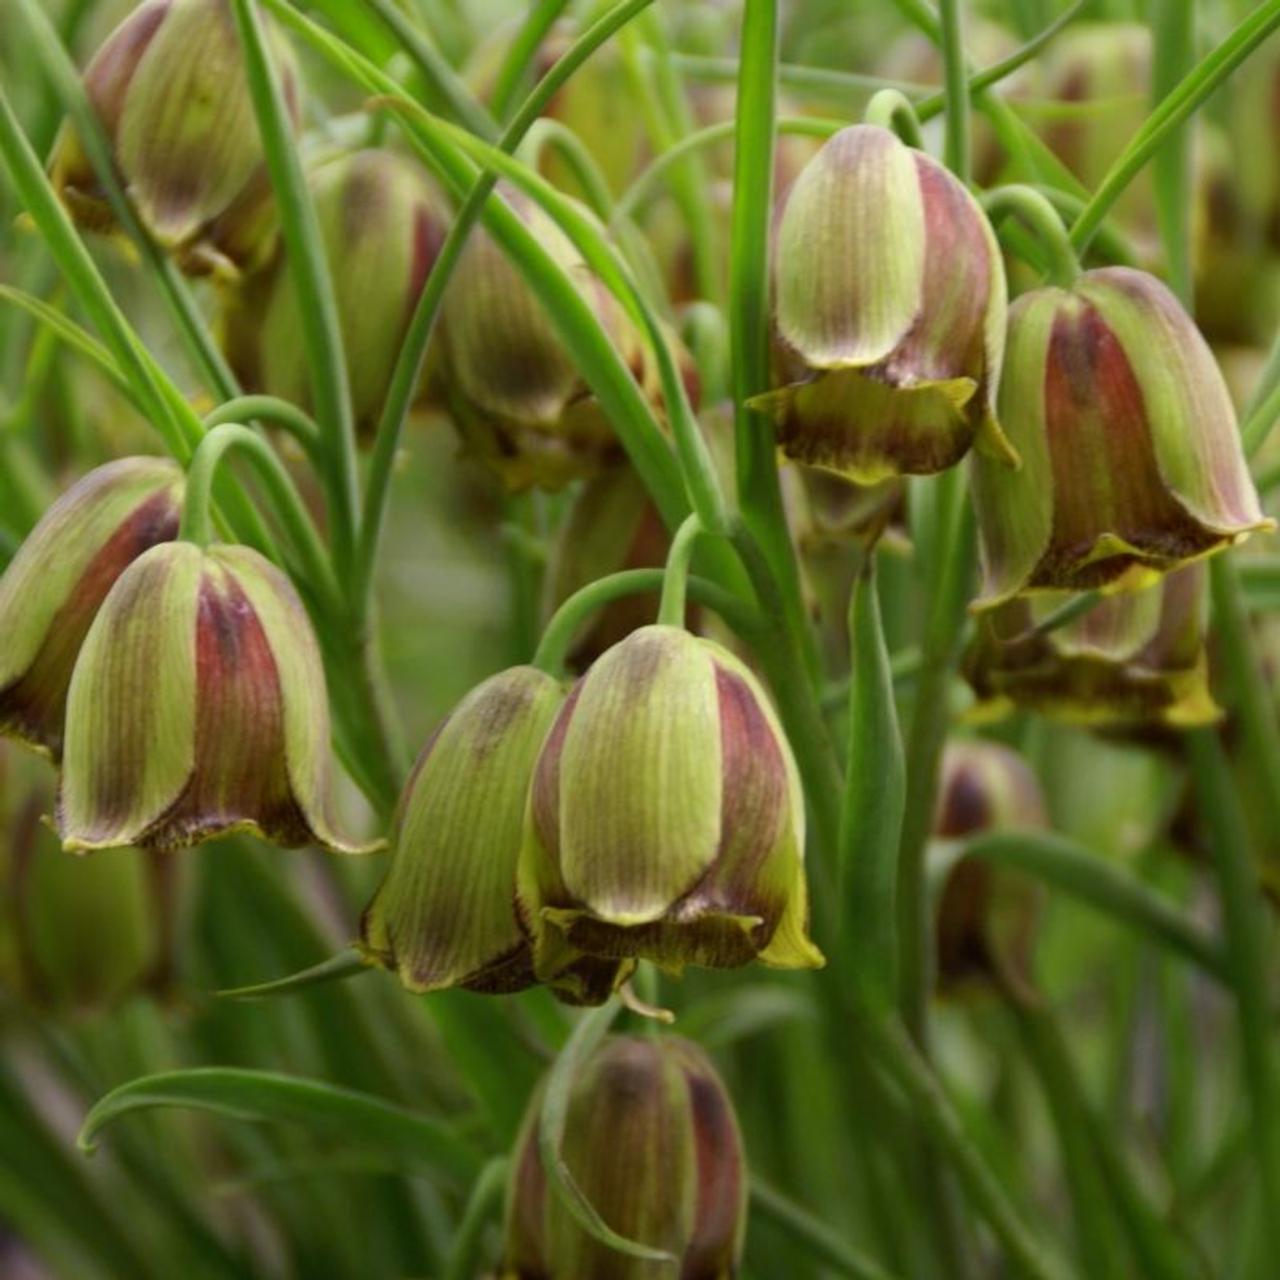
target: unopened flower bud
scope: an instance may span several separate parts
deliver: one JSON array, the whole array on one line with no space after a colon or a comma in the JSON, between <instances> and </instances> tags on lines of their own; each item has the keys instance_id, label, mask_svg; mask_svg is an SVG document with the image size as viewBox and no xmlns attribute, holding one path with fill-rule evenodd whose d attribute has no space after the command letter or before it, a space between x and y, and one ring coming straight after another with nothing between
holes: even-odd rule
<instances>
[{"instance_id":1,"label":"unopened flower bud","mask_svg":"<svg viewBox=\"0 0 1280 1280\"><path fill-rule=\"evenodd\" d=\"M881 127L862 125L844 129L826 143L797 179L782 216L774 263L776 324L791 382L751 402L773 415L782 449L791 457L871 484L894 474L938 472L958 462L975 444L1007 466L1017 462L993 412L1004 342L1005 280L1002 259L989 222L969 193L944 167Z\"/></svg>"},{"instance_id":2,"label":"unopened flower bud","mask_svg":"<svg viewBox=\"0 0 1280 1280\"><path fill-rule=\"evenodd\" d=\"M992 719L1018 707L1068 722L1098 727L1183 729L1214 722L1222 715L1210 692L1204 640L1207 606L1204 565L1195 564L1176 571L1146 590L1106 597L1081 616L1045 634L1035 629L1057 603L1053 597L1013 600L979 620L977 636L965 657L963 671L979 700L977 715Z\"/></svg>"},{"instance_id":3,"label":"unopened flower bud","mask_svg":"<svg viewBox=\"0 0 1280 1280\"><path fill-rule=\"evenodd\" d=\"M540 975L553 975L579 955L648 958L677 973L687 964L735 968L756 959L777 967L816 967L823 959L807 936L807 896L803 869L804 807L796 766L767 698L748 669L722 647L673 626L643 627L610 650L580 679L560 712L538 760L531 793L527 839L520 866L520 906L535 941L535 965Z\"/></svg>"},{"instance_id":4,"label":"unopened flower bud","mask_svg":"<svg viewBox=\"0 0 1280 1280\"><path fill-rule=\"evenodd\" d=\"M244 829L286 846L315 843L341 853L357 850L336 831L331 811L330 713L319 649L304 608L288 579L259 554L243 546L217 545L206 550L184 541L153 547L123 573L104 602L82 647L71 683L57 823L66 850L80 852L124 846L181 847Z\"/></svg>"},{"instance_id":5,"label":"unopened flower bud","mask_svg":"<svg viewBox=\"0 0 1280 1280\"><path fill-rule=\"evenodd\" d=\"M1242 453L1234 410L1221 374L1203 338L1171 292L1154 277L1125 267L1088 271L1069 289L1049 287L1019 297L1010 314L1008 356L1000 390L1001 418L1024 464L1015 472L978 457L974 472L974 496L982 539L985 585L980 607L991 607L1019 594L1042 591L1125 590L1148 585L1165 572L1235 543L1250 531L1275 527L1264 517Z\"/></svg>"},{"instance_id":6,"label":"unopened flower bud","mask_svg":"<svg viewBox=\"0 0 1280 1280\"><path fill-rule=\"evenodd\" d=\"M1026 877L994 866L980 858L962 857L947 868L938 903L936 923L936 956L940 987L953 990L974 980L984 983L997 976L1003 981L1026 984L1030 974L1032 944L1039 911L1039 894ZM943 840L962 840L989 831L1045 828L1049 821L1040 785L1027 763L1011 749L996 743L968 739L948 746L943 761L933 834Z\"/></svg>"},{"instance_id":7,"label":"unopened flower bud","mask_svg":"<svg viewBox=\"0 0 1280 1280\"><path fill-rule=\"evenodd\" d=\"M52 781L47 771L6 744L0 743L0 979L8 993L34 1005L78 1012L101 1009L135 990L152 972L160 956L161 930L154 853L125 849L87 863L64 854L42 817L52 806Z\"/></svg>"},{"instance_id":8,"label":"unopened flower bud","mask_svg":"<svg viewBox=\"0 0 1280 1280\"><path fill-rule=\"evenodd\" d=\"M419 167L389 151L370 149L330 159L307 175L331 272L347 364L357 431L364 440L371 437L376 429L404 334L447 230L448 214L441 195ZM224 326L229 354L244 384L310 409L311 383L294 283L282 258L267 275L231 301Z\"/></svg>"},{"instance_id":9,"label":"unopened flower bud","mask_svg":"<svg viewBox=\"0 0 1280 1280\"><path fill-rule=\"evenodd\" d=\"M623 456L610 423L560 339L541 302L499 245L481 228L469 237L446 293L442 315L444 397L468 452L491 469L513 490L534 485L555 489ZM598 316L626 364L643 385L649 370L644 346L625 313L557 225L522 194L502 188L504 198L573 279Z\"/></svg>"},{"instance_id":10,"label":"unopened flower bud","mask_svg":"<svg viewBox=\"0 0 1280 1280\"><path fill-rule=\"evenodd\" d=\"M67 693L77 655L98 609L115 581L134 559L153 546L177 536L183 487L182 469L167 459L135 456L107 464L86 475L50 507L0 578L0 733L12 735L56 757L61 751Z\"/></svg>"},{"instance_id":11,"label":"unopened flower bud","mask_svg":"<svg viewBox=\"0 0 1280 1280\"><path fill-rule=\"evenodd\" d=\"M261 210L269 201L261 146L236 25L228 0L148 0L124 20L93 57L84 76L87 95L101 122L118 169L137 212L156 240L192 272L219 271L230 273L256 264L266 247L260 239L247 244L239 223L261 226ZM66 123L58 137L51 162L52 178L76 219L90 230L110 231L115 219L74 127ZM295 126L300 118L300 83L286 43L273 38L272 47L286 105Z\"/></svg>"},{"instance_id":12,"label":"unopened flower bud","mask_svg":"<svg viewBox=\"0 0 1280 1280\"><path fill-rule=\"evenodd\" d=\"M539 748L565 696L561 683L533 667L521 666L496 674L469 693L438 729L419 758L402 795L392 834L393 857L390 869L362 920L362 950L370 960L394 971L410 991L427 992L456 986L479 992L502 993L520 990L535 983L530 947L515 910L516 873L530 779ZM619 966L598 963L578 973L587 1003L605 999L611 990Z\"/></svg>"},{"instance_id":13,"label":"unopened flower bud","mask_svg":"<svg viewBox=\"0 0 1280 1280\"><path fill-rule=\"evenodd\" d=\"M562 1148L563 1159L574 1182L615 1233L673 1256L673 1264L657 1263L620 1254L589 1235L549 1187L541 1164L537 1141L541 1094L536 1094L516 1148L508 1190L503 1280L650 1280L668 1275L686 1280L721 1280L737 1273L746 1225L747 1169L733 1104L712 1064L700 1048L683 1039L614 1037L606 1041L583 1066L571 1092Z\"/></svg>"}]
</instances>

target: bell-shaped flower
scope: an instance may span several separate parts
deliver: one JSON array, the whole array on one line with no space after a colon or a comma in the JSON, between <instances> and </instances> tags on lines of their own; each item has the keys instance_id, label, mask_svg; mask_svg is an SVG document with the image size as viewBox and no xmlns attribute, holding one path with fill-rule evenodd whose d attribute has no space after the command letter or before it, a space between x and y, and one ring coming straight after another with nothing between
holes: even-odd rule
<instances>
[{"instance_id":1,"label":"bell-shaped flower","mask_svg":"<svg viewBox=\"0 0 1280 1280\"><path fill-rule=\"evenodd\" d=\"M118 577L143 551L177 536L184 483L178 464L162 458L132 457L101 466L82 478L51 506L17 552L0 581L0 733L12 735L56 757L61 751L67 694L78 653L98 609Z\"/></svg>"},{"instance_id":2,"label":"bell-shaped flower","mask_svg":"<svg viewBox=\"0 0 1280 1280\"><path fill-rule=\"evenodd\" d=\"M531 789L527 837L520 864L520 907L534 941L535 966L540 976L556 974L578 957L647 958L677 973L687 964L732 968L757 960L779 967L818 967L823 959L807 936L808 907L803 865L804 805L794 759L767 699L751 672L726 650L677 627L658 625L640 629L605 653L573 688L540 754Z\"/></svg>"},{"instance_id":3,"label":"bell-shaped flower","mask_svg":"<svg viewBox=\"0 0 1280 1280\"><path fill-rule=\"evenodd\" d=\"M65 849L76 852L135 845L173 849L246 829L282 845L317 844L337 852L361 851L338 832L333 816L329 709L320 651L305 609L288 579L256 551L234 545L199 546L181 540L151 548L121 575L97 614L77 660L69 695L57 824Z\"/></svg>"},{"instance_id":4,"label":"bell-shaped flower","mask_svg":"<svg viewBox=\"0 0 1280 1280\"><path fill-rule=\"evenodd\" d=\"M778 229L774 266L775 320L784 385L751 401L773 416L781 449L794 460L836 471L867 485L897 474L929 474L953 466L975 445L1007 467L1017 461L997 421L994 406L1004 343L1006 288L1002 259L991 226L972 196L944 167L881 127L858 124L833 136L803 170L791 192Z\"/></svg>"}]
</instances>

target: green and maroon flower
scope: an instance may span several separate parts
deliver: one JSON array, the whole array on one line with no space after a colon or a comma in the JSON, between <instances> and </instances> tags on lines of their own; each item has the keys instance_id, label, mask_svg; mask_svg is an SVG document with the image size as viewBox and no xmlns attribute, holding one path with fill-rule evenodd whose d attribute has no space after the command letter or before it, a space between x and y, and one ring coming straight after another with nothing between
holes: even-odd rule
<instances>
[{"instance_id":1,"label":"green and maroon flower","mask_svg":"<svg viewBox=\"0 0 1280 1280\"><path fill-rule=\"evenodd\" d=\"M1007 467L1017 461L995 417L995 402L1004 342L1006 291L1002 259L990 225L971 195L945 168L883 128L859 124L836 133L807 165L793 187L781 220L775 254L775 319L786 385L751 401L772 415L784 453L801 462L824 467L868 485L897 474L928 474L953 466L976 444Z\"/></svg>"},{"instance_id":2,"label":"green and maroon flower","mask_svg":"<svg viewBox=\"0 0 1280 1280\"><path fill-rule=\"evenodd\" d=\"M123 21L95 54L84 74L85 89L110 144L116 165L138 214L156 240L193 274L212 272L231 276L260 264L270 245L270 192L238 35L229 0L147 0ZM67 122L58 136L50 163L52 178L77 221L89 230L114 230L115 217L74 128ZM286 42L273 35L272 49L287 108L295 126L300 122L300 82Z\"/></svg>"},{"instance_id":3,"label":"green and maroon flower","mask_svg":"<svg viewBox=\"0 0 1280 1280\"><path fill-rule=\"evenodd\" d=\"M420 993L455 987L502 995L536 983L529 940L516 915L516 877L530 780L539 749L565 696L561 683L533 667L521 666L496 674L468 694L433 735L418 760L403 793L393 827L391 867L361 921L361 949L370 961L396 972L407 989ZM621 971L617 962L584 962L574 970L583 1003L600 1003L610 994Z\"/></svg>"},{"instance_id":4,"label":"green and maroon flower","mask_svg":"<svg viewBox=\"0 0 1280 1280\"><path fill-rule=\"evenodd\" d=\"M303 605L286 577L259 554L240 545L200 548L184 540L155 547L135 561L113 586L84 642L71 682L57 821L64 847L74 853L133 845L167 848L191 845L233 831L250 830L283 845L317 844L337 852L361 851L337 831L330 809L331 775L329 712L321 656Z\"/></svg>"},{"instance_id":5,"label":"green and maroon flower","mask_svg":"<svg viewBox=\"0 0 1280 1280\"><path fill-rule=\"evenodd\" d=\"M1180 729L1213 723L1222 715L1210 692L1204 637L1207 610L1205 566L1193 563L1145 590L1106 597L1078 618L1045 634L1036 629L1060 601L1051 596L1014 600L979 619L977 635L963 662L964 674L978 698L977 717L996 718L1017 707L1068 722L1097 727L1157 727Z\"/></svg>"},{"instance_id":6,"label":"green and maroon flower","mask_svg":"<svg viewBox=\"0 0 1280 1280\"><path fill-rule=\"evenodd\" d=\"M446 233L449 214L439 191L419 167L389 151L369 149L328 159L307 174L333 282L350 380L357 430L364 441L375 431L406 329ZM282 256L272 269L231 301L224 326L230 357L244 385L310 408L311 386L295 286Z\"/></svg>"},{"instance_id":7,"label":"green and maroon flower","mask_svg":"<svg viewBox=\"0 0 1280 1280\"><path fill-rule=\"evenodd\" d=\"M508 1187L503 1280L647 1280L668 1275L686 1280L727 1280L737 1274L747 1220L747 1168L733 1103L713 1066L701 1049L682 1038L609 1038L583 1066L572 1086L561 1153L571 1178L613 1232L671 1256L667 1263L622 1255L590 1236L546 1181L537 1144L542 1091L535 1094L514 1153Z\"/></svg>"},{"instance_id":8,"label":"green and maroon flower","mask_svg":"<svg viewBox=\"0 0 1280 1280\"><path fill-rule=\"evenodd\" d=\"M818 967L823 959L807 936L807 896L803 869L804 807L796 767L784 734L752 673L726 650L677 627L645 626L609 650L573 688L539 756L531 790L526 842L520 863L520 907L534 941L535 968L549 982L580 957L647 958L677 973L687 964L735 968L756 959L777 967Z\"/></svg>"},{"instance_id":9,"label":"green and maroon flower","mask_svg":"<svg viewBox=\"0 0 1280 1280\"><path fill-rule=\"evenodd\" d=\"M118 577L144 551L177 535L184 484L180 467L166 459L135 456L98 467L69 489L43 516L0 579L0 733L14 736L56 757L60 754L68 688L77 656L96 613Z\"/></svg>"},{"instance_id":10,"label":"green and maroon flower","mask_svg":"<svg viewBox=\"0 0 1280 1280\"><path fill-rule=\"evenodd\" d=\"M535 486L554 489L597 472L624 455L606 414L588 387L537 296L497 242L481 228L469 237L447 290L441 314L442 356L438 373L442 394L467 451L515 491ZM559 226L521 193L500 186L503 197L569 275L597 315L626 364L648 395L658 395L652 365L635 327Z\"/></svg>"},{"instance_id":11,"label":"green and maroon flower","mask_svg":"<svg viewBox=\"0 0 1280 1280\"><path fill-rule=\"evenodd\" d=\"M959 857L946 867L936 909L935 946L939 986L945 992L955 992L973 983L986 986L993 978L1026 986L1030 977L1034 936L1040 908L1040 893L1026 877L977 857ZM1047 807L1039 782L1024 758L1002 744L972 739L949 744L943 758L934 828L937 840L961 841L988 831L1045 829L1048 825Z\"/></svg>"},{"instance_id":12,"label":"green and maroon flower","mask_svg":"<svg viewBox=\"0 0 1280 1280\"><path fill-rule=\"evenodd\" d=\"M1071 289L1048 287L1019 297L1011 311L1006 367L1000 390L1001 419L1024 464L1015 472L977 456L973 476L986 579L979 608L991 608L1020 594L1046 591L1125 590L1148 585L1163 573L1234 544L1250 532L1275 527L1262 513L1241 448L1234 410L1220 371L1201 335L1170 291L1154 277L1126 267L1087 271Z\"/></svg>"}]
</instances>

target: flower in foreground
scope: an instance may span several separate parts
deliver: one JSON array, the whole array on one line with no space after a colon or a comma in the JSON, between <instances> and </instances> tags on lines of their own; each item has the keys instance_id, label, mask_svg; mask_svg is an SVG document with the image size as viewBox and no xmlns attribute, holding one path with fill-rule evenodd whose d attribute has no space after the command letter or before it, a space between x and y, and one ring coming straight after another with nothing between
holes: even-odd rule
<instances>
[{"instance_id":1,"label":"flower in foreground","mask_svg":"<svg viewBox=\"0 0 1280 1280\"><path fill-rule=\"evenodd\" d=\"M1172 293L1152 275L1118 266L1085 272L1071 288L1048 287L1021 296L1011 310L1006 365L1000 389L1001 419L1024 463L1016 473L977 456L973 476L985 581L979 608L992 607L1020 594L1044 591L1121 590L1143 587L1171 569L1232 545L1250 532L1275 527L1263 514L1244 458L1230 396L1207 344Z\"/></svg>"},{"instance_id":2,"label":"flower in foreground","mask_svg":"<svg viewBox=\"0 0 1280 1280\"><path fill-rule=\"evenodd\" d=\"M140 219L162 247L174 253L183 269L198 275L210 271L232 276L259 263L270 245L270 191L238 33L229 0L149 0L135 9L105 41L84 72L84 87L110 145L115 164ZM52 178L77 221L90 230L110 231L116 220L75 128L68 121L57 138L50 164ZM300 82L286 42L272 38L272 51L288 114L295 127L300 119Z\"/></svg>"},{"instance_id":3,"label":"flower in foreground","mask_svg":"<svg viewBox=\"0 0 1280 1280\"><path fill-rule=\"evenodd\" d=\"M807 895L803 869L804 809L796 766L767 698L749 670L722 647L673 626L643 627L605 653L571 691L540 754L531 789L526 843L520 859L520 908L534 940L535 967L540 976L558 973L577 957L646 958L677 973L687 964L735 968L756 959L777 967L817 967L823 959L807 936Z\"/></svg>"},{"instance_id":4,"label":"flower in foreground","mask_svg":"<svg viewBox=\"0 0 1280 1280\"><path fill-rule=\"evenodd\" d=\"M288 846L314 843L340 853L360 850L337 831L331 813L330 718L320 652L303 605L286 577L254 550L239 546L199 547L183 540L155 547L135 561L113 586L84 642L71 682L57 824L65 849L76 852L124 846L181 847L243 829Z\"/></svg>"},{"instance_id":5,"label":"flower in foreground","mask_svg":"<svg viewBox=\"0 0 1280 1280\"><path fill-rule=\"evenodd\" d=\"M1007 467L1017 461L996 419L994 404L1004 341L1006 290L1002 259L990 225L971 195L944 167L876 125L845 128L826 143L796 180L781 220L775 254L775 319L786 385L751 402L773 416L781 448L792 459L836 471L867 485L897 474L929 474L954 465L975 445Z\"/></svg>"},{"instance_id":6,"label":"flower in foreground","mask_svg":"<svg viewBox=\"0 0 1280 1280\"><path fill-rule=\"evenodd\" d=\"M1172 573L1147 590L1104 597L1083 615L1047 633L1036 632L1036 622L1050 612L1052 597L1012 600L979 620L976 637L964 659L963 672L978 699L977 717L996 718L1017 707L1067 722L1099 727L1182 729L1214 723L1222 714L1211 693L1204 639L1207 616L1206 566L1194 563Z\"/></svg>"},{"instance_id":7,"label":"flower in foreground","mask_svg":"<svg viewBox=\"0 0 1280 1280\"><path fill-rule=\"evenodd\" d=\"M61 752L67 695L76 658L97 611L120 574L144 551L177 535L184 483L181 469L171 460L134 456L101 466L82 478L49 508L0 578L0 730L56 757Z\"/></svg>"},{"instance_id":8,"label":"flower in foreground","mask_svg":"<svg viewBox=\"0 0 1280 1280\"><path fill-rule=\"evenodd\" d=\"M404 790L393 827L391 867L361 921L361 949L369 960L393 971L410 991L427 992L453 987L498 994L524 989L536 982L528 939L518 920L515 903L516 869L530 779L539 748L565 696L561 682L531 666L521 666L496 674L469 693L434 734L420 756ZM609 995L619 971L618 963L583 962L571 978L582 1003L599 1003Z\"/></svg>"},{"instance_id":9,"label":"flower in foreground","mask_svg":"<svg viewBox=\"0 0 1280 1280\"><path fill-rule=\"evenodd\" d=\"M670 1264L620 1254L589 1235L547 1183L537 1147L541 1092L535 1095L514 1154L508 1190L503 1280L641 1280L670 1275L686 1280L726 1280L737 1273L746 1225L747 1167L732 1102L714 1067L700 1048L677 1037L648 1038L610 1037L582 1067L572 1087L561 1151L570 1177L614 1232L672 1256Z\"/></svg>"}]
</instances>

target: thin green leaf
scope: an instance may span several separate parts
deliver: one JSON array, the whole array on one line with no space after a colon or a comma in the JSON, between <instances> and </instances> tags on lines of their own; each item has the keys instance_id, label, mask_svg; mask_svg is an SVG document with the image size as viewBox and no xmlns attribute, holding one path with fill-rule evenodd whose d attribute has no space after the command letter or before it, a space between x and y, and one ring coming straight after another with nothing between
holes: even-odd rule
<instances>
[{"instance_id":1,"label":"thin green leaf","mask_svg":"<svg viewBox=\"0 0 1280 1280\"><path fill-rule=\"evenodd\" d=\"M472 1189L456 1233L442 1280L469 1280L483 1273L479 1253L484 1230L502 1198L509 1162L504 1158L498 1158L489 1162L480 1173Z\"/></svg>"},{"instance_id":2,"label":"thin green leaf","mask_svg":"<svg viewBox=\"0 0 1280 1280\"><path fill-rule=\"evenodd\" d=\"M348 948L310 967L282 978L260 983L221 990L215 993L216 999L257 1000L291 994L312 986L342 980L363 973L371 972L365 959L356 948Z\"/></svg>"},{"instance_id":3,"label":"thin green leaf","mask_svg":"<svg viewBox=\"0 0 1280 1280\"><path fill-rule=\"evenodd\" d=\"M77 1140L82 1151L92 1153L103 1130L122 1117L137 1111L159 1108L192 1109L242 1121L296 1123L314 1131L338 1138L351 1147L375 1149L454 1181L470 1181L481 1168L476 1152L438 1121L368 1095L320 1082L271 1072L231 1068L202 1068L154 1074L126 1083L103 1097L89 1111Z\"/></svg>"}]
</instances>

